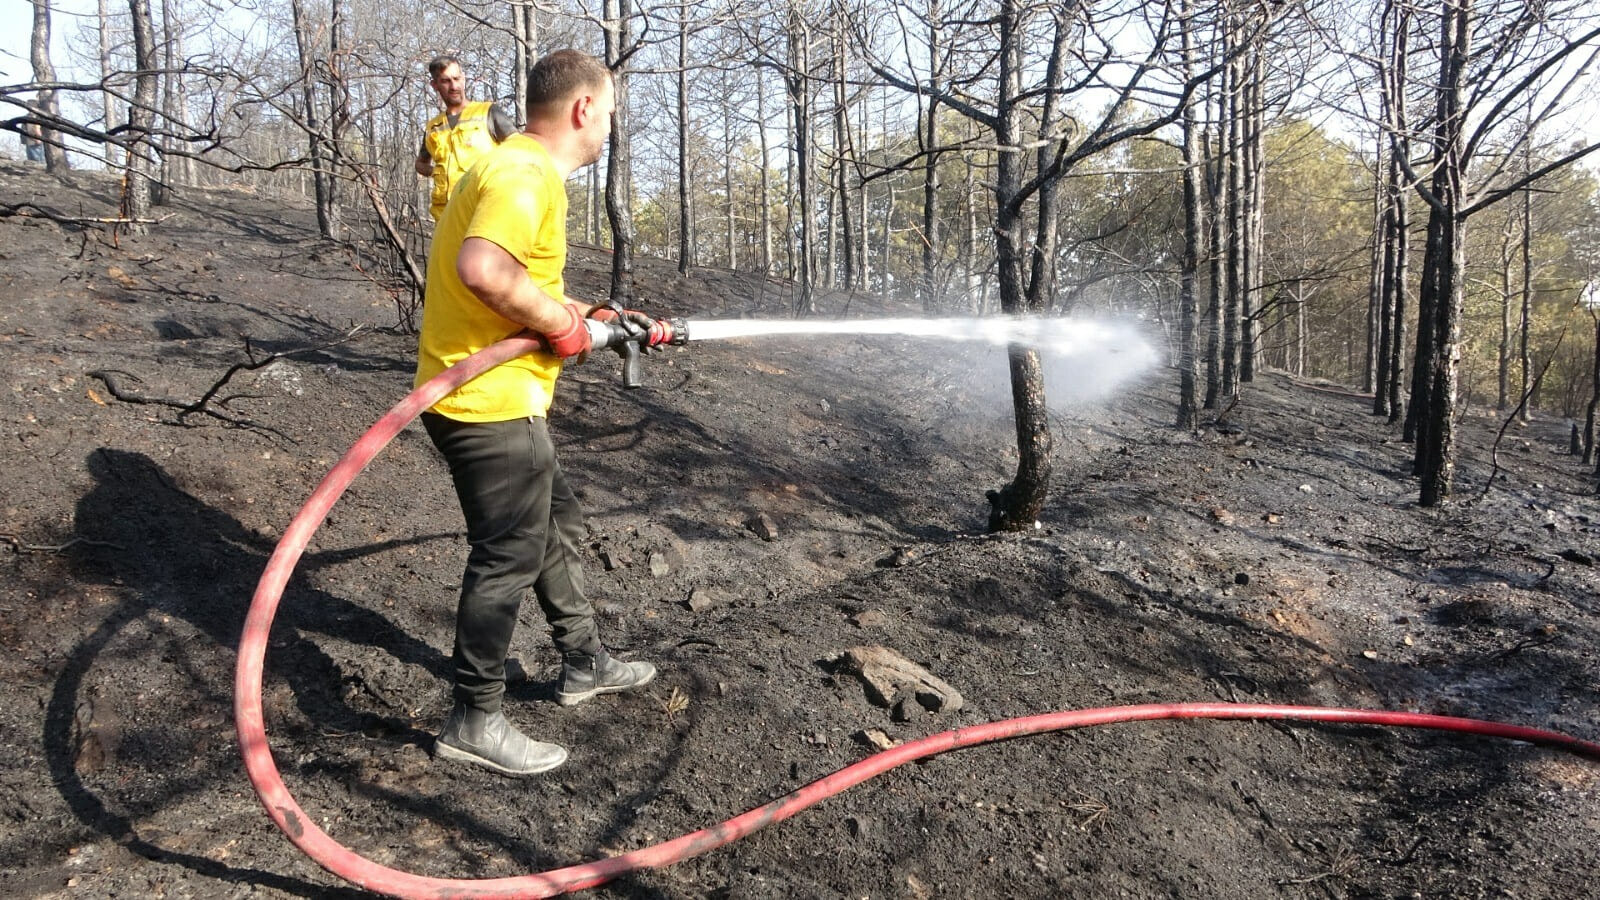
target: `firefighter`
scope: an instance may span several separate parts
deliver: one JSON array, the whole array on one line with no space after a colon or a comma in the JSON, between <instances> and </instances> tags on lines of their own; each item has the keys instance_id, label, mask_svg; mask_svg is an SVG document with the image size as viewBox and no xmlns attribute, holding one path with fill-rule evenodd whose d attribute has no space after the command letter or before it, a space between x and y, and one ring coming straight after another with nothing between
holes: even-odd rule
<instances>
[{"instance_id":1,"label":"firefighter","mask_svg":"<svg viewBox=\"0 0 1600 900\"><path fill-rule=\"evenodd\" d=\"M517 130L514 120L498 106L490 102L467 102L465 77L460 60L452 55L441 55L429 62L430 84L444 105L444 111L429 119L414 169L419 175L433 179L429 213L437 223L455 185L480 157Z\"/></svg>"},{"instance_id":2,"label":"firefighter","mask_svg":"<svg viewBox=\"0 0 1600 900\"><path fill-rule=\"evenodd\" d=\"M502 712L506 660L523 595L532 589L563 660L556 700L563 706L645 686L657 673L649 662L617 660L603 646L591 602L585 594L580 548L585 529L577 500L556 458L546 419L563 360L583 357L596 346L590 325L624 324L665 340L668 326L641 313L582 303L565 293L567 176L599 159L610 131L616 91L608 68L589 54L565 49L545 56L530 70L526 128L496 146L464 175L438 222L429 263L415 384L419 385L473 353L526 330L541 335L548 348L505 362L458 388L421 416L426 431L446 460L465 519L470 550L459 597L453 658L455 704L434 744L438 757L473 763L506 775L528 775L561 765L568 753L558 745L529 739Z\"/></svg>"}]
</instances>

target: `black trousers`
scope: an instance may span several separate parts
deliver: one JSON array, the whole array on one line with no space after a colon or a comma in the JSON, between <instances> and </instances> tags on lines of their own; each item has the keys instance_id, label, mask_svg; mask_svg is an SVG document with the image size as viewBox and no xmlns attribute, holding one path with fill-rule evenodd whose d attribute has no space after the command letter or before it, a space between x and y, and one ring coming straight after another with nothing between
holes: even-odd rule
<instances>
[{"instance_id":1,"label":"black trousers","mask_svg":"<svg viewBox=\"0 0 1600 900\"><path fill-rule=\"evenodd\" d=\"M463 423L431 412L421 416L428 434L447 461L467 527L470 552L461 586L453 658L456 700L492 713L500 708L505 688L505 664L523 596L532 587L559 651L594 653L601 648L593 607L585 595L579 548L584 532L581 509L558 464L545 419L531 418L489 423Z\"/></svg>"}]
</instances>

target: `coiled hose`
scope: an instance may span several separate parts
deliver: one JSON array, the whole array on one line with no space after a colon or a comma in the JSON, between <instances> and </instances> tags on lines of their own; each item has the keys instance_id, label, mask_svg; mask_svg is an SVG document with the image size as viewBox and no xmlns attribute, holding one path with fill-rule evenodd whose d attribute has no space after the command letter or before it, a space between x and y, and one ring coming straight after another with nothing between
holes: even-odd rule
<instances>
[{"instance_id":1,"label":"coiled hose","mask_svg":"<svg viewBox=\"0 0 1600 900\"><path fill-rule=\"evenodd\" d=\"M716 849L900 765L953 750L1016 737L1123 722L1163 719L1274 719L1429 729L1516 740L1561 749L1600 761L1600 745L1548 730L1464 718L1375 710L1222 703L1155 704L1066 711L988 723L933 735L875 754L767 804L708 828L616 857L525 876L487 879L451 879L422 876L379 865L342 846L315 824L288 792L273 760L265 731L262 698L264 660L270 629L285 586L310 539L349 484L400 430L449 392L497 364L544 347L536 336L518 335L478 352L415 390L379 419L336 463L286 529L260 579L239 642L234 703L236 726L247 773L270 818L299 849L328 871L367 890L402 898L544 898L595 886L630 872L665 866Z\"/></svg>"}]
</instances>

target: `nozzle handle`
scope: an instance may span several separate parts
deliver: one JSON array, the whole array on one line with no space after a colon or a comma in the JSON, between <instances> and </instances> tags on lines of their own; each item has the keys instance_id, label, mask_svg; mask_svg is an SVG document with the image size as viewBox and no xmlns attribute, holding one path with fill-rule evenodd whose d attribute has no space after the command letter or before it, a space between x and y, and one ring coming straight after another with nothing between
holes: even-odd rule
<instances>
[{"instance_id":1,"label":"nozzle handle","mask_svg":"<svg viewBox=\"0 0 1600 900\"><path fill-rule=\"evenodd\" d=\"M624 388L629 389L640 388L643 384L641 354L639 344L631 340L626 340L616 345L616 352L622 357L622 379Z\"/></svg>"}]
</instances>

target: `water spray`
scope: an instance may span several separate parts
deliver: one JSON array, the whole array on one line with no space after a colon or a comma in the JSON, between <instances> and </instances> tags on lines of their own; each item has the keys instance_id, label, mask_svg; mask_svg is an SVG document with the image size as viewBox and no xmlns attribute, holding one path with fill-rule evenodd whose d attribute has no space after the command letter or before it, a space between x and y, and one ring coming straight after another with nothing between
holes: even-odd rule
<instances>
[{"instance_id":1,"label":"water spray","mask_svg":"<svg viewBox=\"0 0 1600 900\"><path fill-rule=\"evenodd\" d=\"M692 321L679 318L657 320L655 327L645 330L620 316L602 321L588 320L593 347L613 349L623 358L623 386L631 388L642 386L641 353L660 346L744 338L795 336L874 336L918 338L981 344L997 347L1022 346L1057 358L1118 357L1127 370L1141 369L1155 360L1155 352L1134 327L1118 323L1075 318L1015 316L968 318L894 318L826 320L718 319Z\"/></svg>"}]
</instances>

